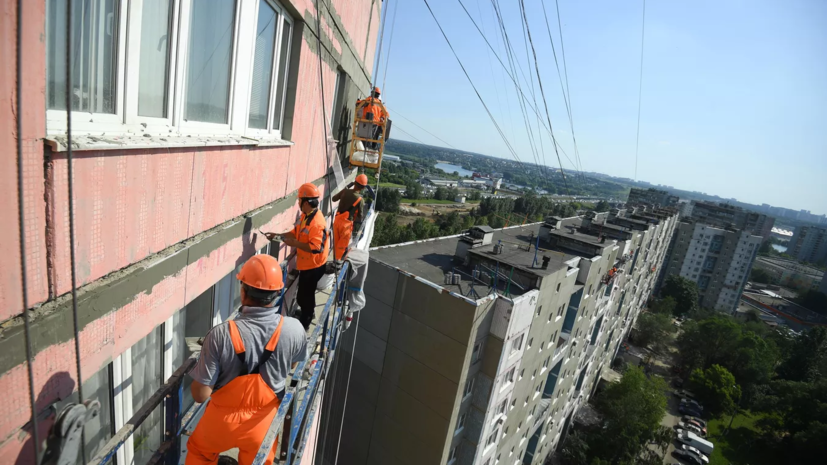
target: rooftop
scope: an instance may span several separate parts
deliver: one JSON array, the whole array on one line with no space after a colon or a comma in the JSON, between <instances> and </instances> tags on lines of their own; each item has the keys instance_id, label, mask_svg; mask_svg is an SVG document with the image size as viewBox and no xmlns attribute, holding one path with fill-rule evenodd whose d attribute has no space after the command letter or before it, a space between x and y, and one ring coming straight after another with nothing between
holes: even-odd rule
<instances>
[{"instance_id":1,"label":"rooftop","mask_svg":"<svg viewBox=\"0 0 827 465\"><path fill-rule=\"evenodd\" d=\"M371 250L371 258L431 282L450 291L459 293L476 301L471 292L472 270L462 264L459 259L454 258L461 235L451 236L380 247ZM493 230L493 239L491 243L468 251L473 263L487 262L500 262L500 287L504 288L508 277L503 266L513 267L518 270L539 276L545 276L569 267L566 263L580 256L562 251L543 250L544 243L540 243L540 250L535 253L534 245L542 223ZM445 284L445 274L450 272L459 272L462 277L460 284ZM474 289L481 298L488 294L489 286L476 279ZM541 268L543 256L550 258L547 269ZM493 250L498 243L503 245L502 253L495 254ZM516 294L525 292L513 285L509 291ZM480 269L481 272L490 274L493 270ZM537 263L532 267L536 255Z\"/></svg>"}]
</instances>

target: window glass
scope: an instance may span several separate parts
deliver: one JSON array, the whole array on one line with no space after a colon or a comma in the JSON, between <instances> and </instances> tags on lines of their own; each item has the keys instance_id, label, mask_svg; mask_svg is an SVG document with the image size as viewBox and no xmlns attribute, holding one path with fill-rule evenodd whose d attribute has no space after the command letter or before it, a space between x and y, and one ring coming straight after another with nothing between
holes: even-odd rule
<instances>
[{"instance_id":1,"label":"window glass","mask_svg":"<svg viewBox=\"0 0 827 465\"><path fill-rule=\"evenodd\" d=\"M285 18L283 21L280 46L278 69L278 75L276 91L276 103L274 109L274 116L273 129L277 130L281 130L283 114L285 86L288 72L288 57L289 59L292 26Z\"/></svg>"},{"instance_id":2,"label":"window glass","mask_svg":"<svg viewBox=\"0 0 827 465\"><path fill-rule=\"evenodd\" d=\"M186 359L193 353L200 350L199 339L205 336L212 327L214 286L197 297L184 308L175 314L178 318L174 318L175 331L173 338L173 345L178 347ZM185 411L195 404L190 391L192 380L191 376L185 376L183 386L184 396L183 407ZM183 320L183 342L180 333L179 320ZM174 359L177 363L178 358L177 352L173 352ZM175 364L176 369L181 364Z\"/></svg>"},{"instance_id":3,"label":"window glass","mask_svg":"<svg viewBox=\"0 0 827 465\"><path fill-rule=\"evenodd\" d=\"M251 99L250 103L249 128L266 129L272 77L276 35L279 15L266 0L260 0L256 32L254 61L253 62Z\"/></svg>"},{"instance_id":4,"label":"window glass","mask_svg":"<svg viewBox=\"0 0 827 465\"><path fill-rule=\"evenodd\" d=\"M69 48L70 52L72 85L72 110L95 113L115 113L119 23L118 0L75 0L72 5L71 19L73 32ZM65 110L66 88L66 36L67 2L59 0L47 0L46 25L48 31L46 48L47 86L47 109Z\"/></svg>"},{"instance_id":5,"label":"window glass","mask_svg":"<svg viewBox=\"0 0 827 465\"><path fill-rule=\"evenodd\" d=\"M99 415L91 419L84 425L85 453L86 460L83 461L88 463L94 455L105 445L112 435L112 425L111 421L112 409L112 392L109 373L109 364L108 364L84 382L83 389L85 397L99 401L101 405Z\"/></svg>"},{"instance_id":6,"label":"window glass","mask_svg":"<svg viewBox=\"0 0 827 465\"><path fill-rule=\"evenodd\" d=\"M235 15L235 0L192 0L188 60L186 102L184 110L184 118L188 121L195 121L226 124L228 120L231 72L230 67L232 59Z\"/></svg>"},{"instance_id":7,"label":"window glass","mask_svg":"<svg viewBox=\"0 0 827 465\"><path fill-rule=\"evenodd\" d=\"M143 6L141 14L140 59L138 82L138 114L142 116L163 118L168 116L167 96L169 73L169 59L171 28L171 0L143 0Z\"/></svg>"},{"instance_id":8,"label":"window glass","mask_svg":"<svg viewBox=\"0 0 827 465\"><path fill-rule=\"evenodd\" d=\"M161 377L162 325L158 327L131 347L132 376L132 402L133 412L138 412L161 385ZM134 464L140 464L147 463L160 446L163 433L163 403L160 403L144 422L138 426L134 434Z\"/></svg>"}]
</instances>

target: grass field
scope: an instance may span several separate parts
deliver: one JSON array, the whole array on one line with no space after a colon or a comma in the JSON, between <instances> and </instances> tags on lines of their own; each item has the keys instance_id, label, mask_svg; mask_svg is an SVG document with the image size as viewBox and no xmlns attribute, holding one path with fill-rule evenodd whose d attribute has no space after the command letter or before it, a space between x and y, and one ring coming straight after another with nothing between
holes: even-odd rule
<instances>
[{"instance_id":1,"label":"grass field","mask_svg":"<svg viewBox=\"0 0 827 465\"><path fill-rule=\"evenodd\" d=\"M400 184L392 183L384 182L386 183L379 183L379 187L392 188L405 188L406 186Z\"/></svg>"},{"instance_id":2,"label":"grass field","mask_svg":"<svg viewBox=\"0 0 827 465\"><path fill-rule=\"evenodd\" d=\"M736 416L728 433L724 435L731 418L725 415L722 419L711 420L708 425L709 440L714 443L714 449L710 459L710 465L767 465L784 463L784 457L778 456L777 451L767 446L760 437L760 433L754 425L755 421L759 419L761 415L754 415L747 412Z\"/></svg>"}]
</instances>

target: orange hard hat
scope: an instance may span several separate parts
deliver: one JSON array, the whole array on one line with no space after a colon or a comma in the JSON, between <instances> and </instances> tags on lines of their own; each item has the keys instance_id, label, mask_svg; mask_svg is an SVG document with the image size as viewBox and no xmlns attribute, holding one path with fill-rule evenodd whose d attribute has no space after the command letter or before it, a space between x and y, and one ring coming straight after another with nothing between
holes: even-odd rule
<instances>
[{"instance_id":1,"label":"orange hard hat","mask_svg":"<svg viewBox=\"0 0 827 465\"><path fill-rule=\"evenodd\" d=\"M318 189L314 184L310 183L305 183L299 187L298 192L298 198L316 198L320 197L320 193Z\"/></svg>"},{"instance_id":2,"label":"orange hard hat","mask_svg":"<svg viewBox=\"0 0 827 465\"><path fill-rule=\"evenodd\" d=\"M364 174L359 174L355 179L355 183L362 186L367 186L369 181L368 182L368 177Z\"/></svg>"},{"instance_id":3,"label":"orange hard hat","mask_svg":"<svg viewBox=\"0 0 827 465\"><path fill-rule=\"evenodd\" d=\"M259 254L250 258L243 266L237 275L237 279L241 282L257 289L273 291L279 290L284 287L282 271L277 259L269 255Z\"/></svg>"},{"instance_id":4,"label":"orange hard hat","mask_svg":"<svg viewBox=\"0 0 827 465\"><path fill-rule=\"evenodd\" d=\"M374 87L373 92L377 94L381 94L380 89L379 87Z\"/></svg>"}]
</instances>

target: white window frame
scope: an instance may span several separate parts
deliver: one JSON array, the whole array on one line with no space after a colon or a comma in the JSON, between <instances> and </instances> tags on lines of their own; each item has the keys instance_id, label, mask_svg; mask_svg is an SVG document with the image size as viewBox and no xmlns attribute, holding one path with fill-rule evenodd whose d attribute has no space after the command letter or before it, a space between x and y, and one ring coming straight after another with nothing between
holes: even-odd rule
<instances>
[{"instance_id":1,"label":"white window frame","mask_svg":"<svg viewBox=\"0 0 827 465\"><path fill-rule=\"evenodd\" d=\"M147 117L138 115L140 53L143 0L118 0L117 28L116 95L113 114L72 111L72 132L79 135L130 135L177 136L196 135L205 137L235 135L256 138L281 139L285 116L289 73L291 63L295 22L286 9L276 0L264 0L277 11L279 22L276 33L268 106L268 129L253 129L248 127L253 75L252 74L259 4L259 0L235 0L235 15L232 33L233 41L230 62L228 112L227 122L221 124L184 120L189 51L190 21L193 0L171 0L168 77L167 82L167 117ZM66 110L46 109L46 132L51 136L65 134L67 127ZM279 130L273 129L276 95L280 76L285 79L281 95L282 107L279 116ZM291 26L286 49L288 54L283 70L279 68L284 22Z\"/></svg>"},{"instance_id":2,"label":"white window frame","mask_svg":"<svg viewBox=\"0 0 827 465\"><path fill-rule=\"evenodd\" d=\"M480 340L474 344L474 346L471 359L471 363L473 364L477 362L482 358L481 354L482 354L484 340Z\"/></svg>"},{"instance_id":3,"label":"white window frame","mask_svg":"<svg viewBox=\"0 0 827 465\"><path fill-rule=\"evenodd\" d=\"M457 457L457 451L459 446L456 446L452 447L449 453L448 462L446 463L451 464L455 462Z\"/></svg>"},{"instance_id":4,"label":"white window frame","mask_svg":"<svg viewBox=\"0 0 827 465\"><path fill-rule=\"evenodd\" d=\"M474 378L470 378L467 382L463 396L463 400L468 398L472 393L474 384Z\"/></svg>"},{"instance_id":5,"label":"white window frame","mask_svg":"<svg viewBox=\"0 0 827 465\"><path fill-rule=\"evenodd\" d=\"M124 115L124 92L127 22L127 0L118 1L117 36L117 63L115 87L116 88L115 113L92 113L72 109L72 132L81 133L89 131L105 132L118 131L122 126ZM65 109L46 109L47 133L52 134L65 134L67 127L67 113ZM66 53L71 55L70 44L66 45ZM65 37L56 37L55 39L61 42L65 42ZM71 15L71 11L67 11L67 15ZM79 32L73 29L73 33ZM46 78L48 81L48 70Z\"/></svg>"}]
</instances>

